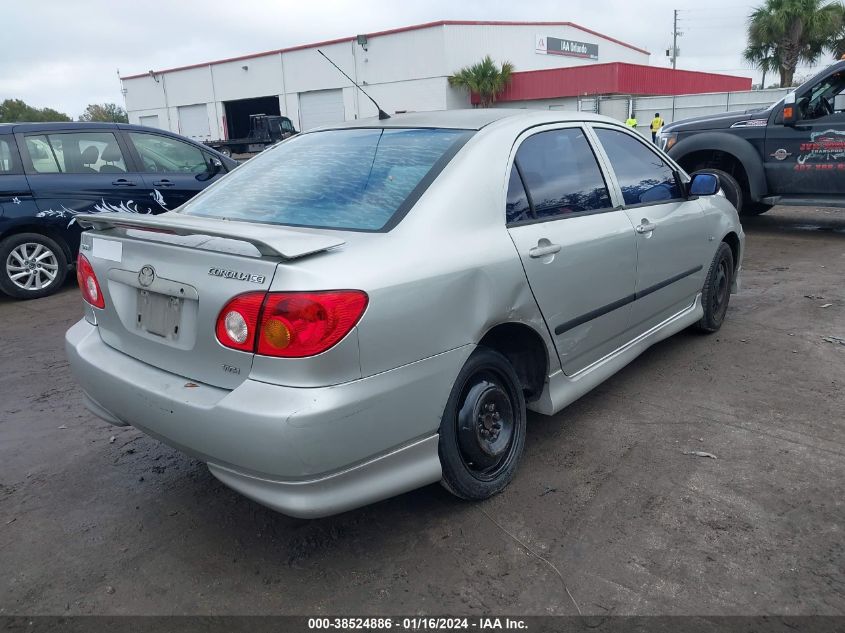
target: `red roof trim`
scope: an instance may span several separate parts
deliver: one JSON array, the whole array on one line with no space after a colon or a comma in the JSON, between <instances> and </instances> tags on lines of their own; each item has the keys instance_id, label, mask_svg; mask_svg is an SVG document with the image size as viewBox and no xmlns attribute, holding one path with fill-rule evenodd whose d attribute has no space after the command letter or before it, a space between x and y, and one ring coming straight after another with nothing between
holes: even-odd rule
<instances>
[{"instance_id":1,"label":"red roof trim","mask_svg":"<svg viewBox=\"0 0 845 633\"><path fill-rule=\"evenodd\" d=\"M391 29L366 34L370 38L395 34L410 31L443 26L568 26L620 45L644 54L651 54L646 50L569 21L475 21L441 20ZM351 36L262 52L192 64L154 71L156 75L204 67L213 65L250 59L347 42L355 41L357 36ZM121 81L148 76L149 73L140 73L121 77Z\"/></svg>"},{"instance_id":2,"label":"red roof trim","mask_svg":"<svg viewBox=\"0 0 845 633\"><path fill-rule=\"evenodd\" d=\"M618 62L561 68L515 72L507 89L497 97L497 101L522 101L590 95L617 94L640 95L669 95L746 90L751 88L751 78L696 71L679 70ZM479 102L477 95L472 95L471 102L475 104Z\"/></svg>"}]
</instances>

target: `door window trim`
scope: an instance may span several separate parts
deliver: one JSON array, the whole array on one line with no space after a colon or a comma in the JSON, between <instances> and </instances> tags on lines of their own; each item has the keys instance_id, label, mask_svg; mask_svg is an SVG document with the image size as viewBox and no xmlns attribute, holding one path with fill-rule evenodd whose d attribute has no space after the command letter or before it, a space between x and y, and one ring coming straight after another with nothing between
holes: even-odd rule
<instances>
[{"instance_id":1,"label":"door window trim","mask_svg":"<svg viewBox=\"0 0 845 633\"><path fill-rule=\"evenodd\" d=\"M633 209L658 206L665 204L685 202L691 199L685 192L687 181L683 177L685 173L682 168L653 144L649 144L646 139L637 133L629 130L622 126L600 122L587 122L591 138L595 144L594 151L600 153L605 164L612 175L613 186L621 209ZM664 200L631 204L625 204L621 188L611 161L595 131L597 129L607 129L625 134L633 138L649 151L653 153L672 170L674 179L683 196Z\"/></svg>"},{"instance_id":2,"label":"door window trim","mask_svg":"<svg viewBox=\"0 0 845 633\"><path fill-rule=\"evenodd\" d=\"M615 198L615 193L602 160L597 153L591 135L584 122L576 121L544 123L532 126L523 130L517 137L510 152L504 179L504 194L502 208L502 217L506 220L505 225L508 229L542 223L546 223L616 211L620 210L619 199ZM606 208L575 212L562 215L524 220L516 222L507 222L506 205L511 171L517 163L516 156L521 145L529 138L541 133L568 129L580 129L586 140L608 193L612 206ZM530 192L524 181L521 168L517 166L517 170L528 201L532 214L535 214L534 203Z\"/></svg>"}]
</instances>

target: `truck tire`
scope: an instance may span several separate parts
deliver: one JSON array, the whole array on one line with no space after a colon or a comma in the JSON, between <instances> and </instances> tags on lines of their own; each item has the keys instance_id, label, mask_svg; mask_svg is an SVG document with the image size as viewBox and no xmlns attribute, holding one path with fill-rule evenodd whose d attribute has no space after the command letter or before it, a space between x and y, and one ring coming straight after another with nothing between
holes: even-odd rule
<instances>
[{"instance_id":1,"label":"truck tire","mask_svg":"<svg viewBox=\"0 0 845 633\"><path fill-rule=\"evenodd\" d=\"M744 195L741 187L738 181L730 174L721 170L708 168L695 171L692 175L699 173L709 173L717 175L719 179L721 188L727 198L739 212L743 209L744 199Z\"/></svg>"},{"instance_id":2,"label":"truck tire","mask_svg":"<svg viewBox=\"0 0 845 633\"><path fill-rule=\"evenodd\" d=\"M227 147L224 146L219 149L220 153L229 158L231 158L232 154L231 148Z\"/></svg>"}]
</instances>

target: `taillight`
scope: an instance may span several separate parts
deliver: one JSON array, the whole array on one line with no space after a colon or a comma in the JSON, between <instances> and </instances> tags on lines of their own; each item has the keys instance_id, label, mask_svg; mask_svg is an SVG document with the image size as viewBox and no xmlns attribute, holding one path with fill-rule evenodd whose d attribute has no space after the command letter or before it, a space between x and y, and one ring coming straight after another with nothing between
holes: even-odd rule
<instances>
[{"instance_id":1,"label":"taillight","mask_svg":"<svg viewBox=\"0 0 845 633\"><path fill-rule=\"evenodd\" d=\"M80 252L77 259L77 280L84 300L94 307L101 309L105 307L104 299L97 279L93 269L87 258Z\"/></svg>"},{"instance_id":2,"label":"taillight","mask_svg":"<svg viewBox=\"0 0 845 633\"><path fill-rule=\"evenodd\" d=\"M257 330L259 313L265 297L266 292L252 292L237 296L226 304L218 316L216 326L216 335L219 342L227 347L244 351L253 352L255 347L255 338Z\"/></svg>"},{"instance_id":3,"label":"taillight","mask_svg":"<svg viewBox=\"0 0 845 633\"><path fill-rule=\"evenodd\" d=\"M258 354L281 357L307 357L326 351L342 339L356 324L366 308L368 298L364 292L353 290L338 291L268 293L261 319L261 324L257 350Z\"/></svg>"},{"instance_id":4,"label":"taillight","mask_svg":"<svg viewBox=\"0 0 845 633\"><path fill-rule=\"evenodd\" d=\"M357 323L366 308L368 300L366 293L355 290L339 291L250 293L236 297L225 306L218 316L216 330L218 341L227 347L269 356L298 358L316 355L329 349L345 337Z\"/></svg>"}]
</instances>

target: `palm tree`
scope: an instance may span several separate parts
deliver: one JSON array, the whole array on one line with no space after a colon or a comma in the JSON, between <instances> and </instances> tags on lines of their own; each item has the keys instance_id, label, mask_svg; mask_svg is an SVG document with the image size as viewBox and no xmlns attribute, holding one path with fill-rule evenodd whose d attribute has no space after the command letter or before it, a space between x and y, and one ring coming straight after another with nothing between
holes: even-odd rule
<instances>
[{"instance_id":1,"label":"palm tree","mask_svg":"<svg viewBox=\"0 0 845 633\"><path fill-rule=\"evenodd\" d=\"M833 47L833 41L842 24L842 6L838 1L818 0L766 0L764 4L754 9L749 18L746 59L758 64L764 63L768 65L776 64L780 75L780 86L792 86L795 70L799 63L815 63L824 51Z\"/></svg>"},{"instance_id":2,"label":"palm tree","mask_svg":"<svg viewBox=\"0 0 845 633\"><path fill-rule=\"evenodd\" d=\"M762 71L761 89L766 89L766 74L778 72L780 67L780 60L776 53L770 45L765 44L751 45L749 44L743 52L743 58L758 68Z\"/></svg>"},{"instance_id":3,"label":"palm tree","mask_svg":"<svg viewBox=\"0 0 845 633\"><path fill-rule=\"evenodd\" d=\"M470 66L464 67L448 78L449 85L463 88L479 96L481 106L485 108L495 101L497 95L505 89L510 81L514 68L510 62L503 62L500 68L488 54L480 62Z\"/></svg>"}]
</instances>

